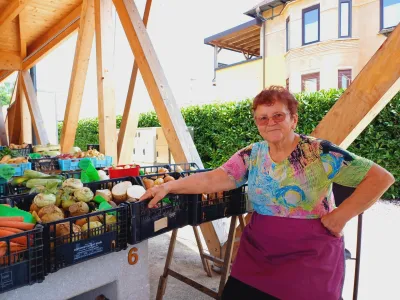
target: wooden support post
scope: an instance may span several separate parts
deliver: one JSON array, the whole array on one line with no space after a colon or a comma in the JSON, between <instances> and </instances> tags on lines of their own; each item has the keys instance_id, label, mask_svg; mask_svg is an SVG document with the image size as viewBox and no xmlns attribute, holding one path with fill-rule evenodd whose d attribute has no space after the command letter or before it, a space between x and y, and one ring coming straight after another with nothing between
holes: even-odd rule
<instances>
[{"instance_id":1,"label":"wooden support post","mask_svg":"<svg viewBox=\"0 0 400 300\"><path fill-rule=\"evenodd\" d=\"M20 100L20 96L19 98L20 93L19 88L20 90L20 86L17 86L16 94L15 99L12 106L9 107L9 112L11 112L9 116L9 120L8 124L9 128L9 143L18 144L21 130L21 117Z\"/></svg>"},{"instance_id":2,"label":"wooden support post","mask_svg":"<svg viewBox=\"0 0 400 300\"><path fill-rule=\"evenodd\" d=\"M19 97L21 102L20 106L21 110L21 127L20 144L25 143L32 144L32 122L30 113L28 105L23 89L22 84L23 80L19 80L20 90L19 88L20 93ZM20 44L20 54L22 59L26 58L27 52L27 48L25 28L24 25L25 13L23 10L18 17L19 30ZM21 71L18 75L21 76Z\"/></svg>"},{"instance_id":3,"label":"wooden support post","mask_svg":"<svg viewBox=\"0 0 400 300\"><path fill-rule=\"evenodd\" d=\"M31 77L29 71L21 71L20 78L25 95L28 105L32 121L33 121L33 128L39 144L45 145L49 143L49 141L40 110L35 91Z\"/></svg>"},{"instance_id":4,"label":"wooden support post","mask_svg":"<svg viewBox=\"0 0 400 300\"><path fill-rule=\"evenodd\" d=\"M100 152L113 157L113 163L117 162L117 132L116 127L115 98L113 70L114 66L113 60L114 58L114 23L112 13L113 4L111 0L95 0L95 19L96 49L97 71L98 108L99 132Z\"/></svg>"},{"instance_id":5,"label":"wooden support post","mask_svg":"<svg viewBox=\"0 0 400 300\"><path fill-rule=\"evenodd\" d=\"M18 83L18 75L14 84L14 87L9 107L8 106L7 113L5 123L7 134L8 139L10 142L11 144L12 131L13 127L12 124L14 120L15 106L17 97Z\"/></svg>"},{"instance_id":6,"label":"wooden support post","mask_svg":"<svg viewBox=\"0 0 400 300\"><path fill-rule=\"evenodd\" d=\"M325 116L313 132L312 135L316 137L326 139L344 148L348 147L385 106L399 90L399 86L396 82L400 77L400 26L398 26L386 40L335 104Z\"/></svg>"},{"instance_id":7,"label":"wooden support post","mask_svg":"<svg viewBox=\"0 0 400 300\"><path fill-rule=\"evenodd\" d=\"M115 6L135 58L159 120L176 163L195 162L200 168L204 168L193 141L178 107L156 54L145 27L133 0L113 0ZM210 252L215 256L220 256L220 246L218 236L212 224L201 225L202 232L206 240L210 241L216 247L211 247L207 244ZM209 230L202 230L206 228Z\"/></svg>"},{"instance_id":8,"label":"wooden support post","mask_svg":"<svg viewBox=\"0 0 400 300\"><path fill-rule=\"evenodd\" d=\"M7 146L8 144L8 139L6 129L5 119L3 113L3 108L0 104L0 144L3 146Z\"/></svg>"},{"instance_id":9,"label":"wooden support post","mask_svg":"<svg viewBox=\"0 0 400 300\"><path fill-rule=\"evenodd\" d=\"M145 27L135 4L133 0L113 0L133 53L146 86L158 117L162 126L174 159L178 162L194 162L202 167L202 163L199 156L173 95L156 54Z\"/></svg>"},{"instance_id":10,"label":"wooden support post","mask_svg":"<svg viewBox=\"0 0 400 300\"><path fill-rule=\"evenodd\" d=\"M68 97L61 137L61 147L63 152L69 152L74 145L77 127L86 77L93 40L95 28L94 11L94 0L83 0L80 22L73 66L72 71Z\"/></svg>"},{"instance_id":11,"label":"wooden support post","mask_svg":"<svg viewBox=\"0 0 400 300\"><path fill-rule=\"evenodd\" d=\"M118 138L118 143L117 147L118 151L118 164L124 164L131 163L134 144L134 137L137 129L139 118L139 113L137 109L134 108L138 106L138 103L133 103L133 96L138 70L138 66L136 61L134 61L126 100L121 124L119 133ZM143 23L147 28L147 26L152 0L147 0L143 16Z\"/></svg>"}]
</instances>

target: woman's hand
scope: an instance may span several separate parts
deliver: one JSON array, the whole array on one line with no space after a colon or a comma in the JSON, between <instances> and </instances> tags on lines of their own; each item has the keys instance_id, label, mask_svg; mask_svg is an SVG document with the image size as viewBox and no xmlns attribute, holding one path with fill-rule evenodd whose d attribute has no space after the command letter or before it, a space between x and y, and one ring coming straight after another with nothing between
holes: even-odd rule
<instances>
[{"instance_id":1,"label":"woman's hand","mask_svg":"<svg viewBox=\"0 0 400 300\"><path fill-rule=\"evenodd\" d=\"M169 192L167 184L165 183L166 184L157 185L149 189L140 197L139 201L141 201L152 198L148 205L149 208L152 208L168 194Z\"/></svg>"},{"instance_id":2,"label":"woman's hand","mask_svg":"<svg viewBox=\"0 0 400 300\"><path fill-rule=\"evenodd\" d=\"M339 209L336 209L321 218L321 221L324 227L328 229L334 236L339 237L343 236L343 229L345 226L348 220L344 216Z\"/></svg>"}]
</instances>

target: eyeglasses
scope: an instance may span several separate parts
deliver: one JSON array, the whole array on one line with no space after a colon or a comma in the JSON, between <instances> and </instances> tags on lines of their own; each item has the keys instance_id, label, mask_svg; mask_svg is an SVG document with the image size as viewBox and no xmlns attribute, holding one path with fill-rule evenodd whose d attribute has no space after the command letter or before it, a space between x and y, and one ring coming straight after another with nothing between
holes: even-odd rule
<instances>
[{"instance_id":1,"label":"eyeglasses","mask_svg":"<svg viewBox=\"0 0 400 300\"><path fill-rule=\"evenodd\" d=\"M287 113L279 112L281 113L276 113L270 118L266 116L256 117L254 117L255 121L255 123L259 126L263 126L268 125L268 124L271 118L275 123L279 123L282 122L286 119Z\"/></svg>"}]
</instances>

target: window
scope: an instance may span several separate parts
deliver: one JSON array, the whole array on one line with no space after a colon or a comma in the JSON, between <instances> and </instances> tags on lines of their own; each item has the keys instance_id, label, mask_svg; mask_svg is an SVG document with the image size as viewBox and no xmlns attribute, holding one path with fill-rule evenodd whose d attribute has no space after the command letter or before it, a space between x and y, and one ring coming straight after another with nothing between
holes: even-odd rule
<instances>
[{"instance_id":1,"label":"window","mask_svg":"<svg viewBox=\"0 0 400 300\"><path fill-rule=\"evenodd\" d=\"M339 0L339 38L342 38L351 37L352 7L352 0Z\"/></svg>"},{"instance_id":2,"label":"window","mask_svg":"<svg viewBox=\"0 0 400 300\"><path fill-rule=\"evenodd\" d=\"M339 70L338 73L338 87L339 89L343 88L344 89L348 88L348 87L352 81L352 71L351 69L348 69L344 70Z\"/></svg>"},{"instance_id":3,"label":"window","mask_svg":"<svg viewBox=\"0 0 400 300\"><path fill-rule=\"evenodd\" d=\"M384 29L396 26L400 21L400 0L380 0L381 9L380 7L381 30L382 29Z\"/></svg>"},{"instance_id":4,"label":"window","mask_svg":"<svg viewBox=\"0 0 400 300\"><path fill-rule=\"evenodd\" d=\"M286 20L286 52L290 50L290 18L289 16Z\"/></svg>"},{"instance_id":5,"label":"window","mask_svg":"<svg viewBox=\"0 0 400 300\"><path fill-rule=\"evenodd\" d=\"M314 73L308 74L305 75L302 75L301 79L302 81L302 91L311 92L319 91L320 87L320 73L318 72Z\"/></svg>"},{"instance_id":6,"label":"window","mask_svg":"<svg viewBox=\"0 0 400 300\"><path fill-rule=\"evenodd\" d=\"M302 15L303 16L302 21L302 44L305 45L317 42L321 41L320 40L320 4L313 6L303 10Z\"/></svg>"}]
</instances>

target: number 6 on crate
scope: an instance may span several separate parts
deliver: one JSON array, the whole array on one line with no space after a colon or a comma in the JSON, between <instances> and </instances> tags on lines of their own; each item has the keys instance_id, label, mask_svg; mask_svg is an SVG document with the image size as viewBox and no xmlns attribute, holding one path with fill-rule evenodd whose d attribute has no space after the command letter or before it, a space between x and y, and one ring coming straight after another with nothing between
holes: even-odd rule
<instances>
[{"instance_id":1,"label":"number 6 on crate","mask_svg":"<svg viewBox=\"0 0 400 300\"><path fill-rule=\"evenodd\" d=\"M134 247L130 249L128 253L128 262L130 265L134 265L138 262L139 258L138 254L136 252L139 250L135 247Z\"/></svg>"}]
</instances>

